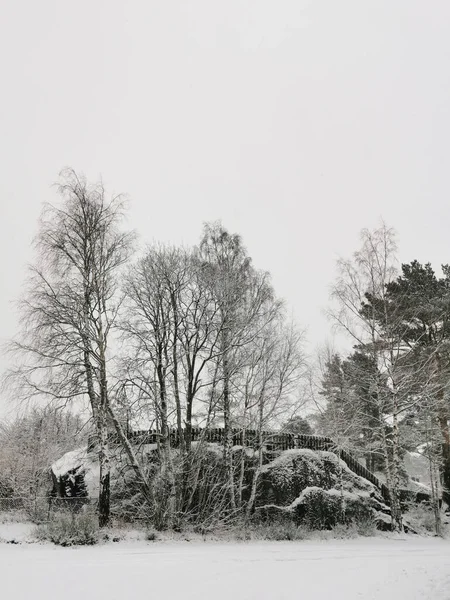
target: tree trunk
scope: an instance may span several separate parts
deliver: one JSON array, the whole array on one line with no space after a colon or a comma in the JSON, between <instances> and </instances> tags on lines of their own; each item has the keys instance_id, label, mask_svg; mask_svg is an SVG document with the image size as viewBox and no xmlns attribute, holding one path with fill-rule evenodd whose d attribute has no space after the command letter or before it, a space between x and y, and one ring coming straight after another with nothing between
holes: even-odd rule
<instances>
[{"instance_id":1,"label":"tree trunk","mask_svg":"<svg viewBox=\"0 0 450 600\"><path fill-rule=\"evenodd\" d=\"M175 511L176 497L176 489L171 456L170 437L170 433L168 425L168 412L165 373L162 364L162 360L158 361L157 369L160 397L161 430L162 436L161 469L161 473L164 490L164 500L166 504L162 526L171 528Z\"/></svg>"},{"instance_id":2,"label":"tree trunk","mask_svg":"<svg viewBox=\"0 0 450 600\"><path fill-rule=\"evenodd\" d=\"M99 494L98 510L99 516L99 526L104 527L108 525L110 520L110 462L108 442L108 433L107 429L106 416L104 413L100 413L99 418L98 430L99 442L99 459L100 471Z\"/></svg>"},{"instance_id":3,"label":"tree trunk","mask_svg":"<svg viewBox=\"0 0 450 600\"><path fill-rule=\"evenodd\" d=\"M263 386L263 390L259 398L258 417L258 464L253 476L250 496L246 511L247 517L249 517L253 510L256 498L259 476L261 472L263 464L263 438L264 416L264 396L265 386Z\"/></svg>"},{"instance_id":4,"label":"tree trunk","mask_svg":"<svg viewBox=\"0 0 450 600\"><path fill-rule=\"evenodd\" d=\"M178 368L178 355L177 351L178 345L178 312L176 300L174 293L172 291L171 296L172 307L174 318L173 344L172 351L173 367L172 371L173 375L174 391L174 395L176 407L177 424L179 444L180 444L180 449L183 456L185 455L186 447L183 433L182 416L180 395L179 391Z\"/></svg>"},{"instance_id":5,"label":"tree trunk","mask_svg":"<svg viewBox=\"0 0 450 600\"><path fill-rule=\"evenodd\" d=\"M193 404L192 377L189 370L186 398L186 412L185 429L183 434L184 438L184 454L182 480L181 501L184 510L188 510L191 502L191 498L193 494L192 487L192 475L194 467L193 463L191 450L192 440L192 408Z\"/></svg>"},{"instance_id":6,"label":"tree trunk","mask_svg":"<svg viewBox=\"0 0 450 600\"><path fill-rule=\"evenodd\" d=\"M381 428L381 435L382 449L385 468L386 480L386 484L389 492L389 496L391 511L391 525L393 529L397 528L399 508L399 501L397 492L395 488L393 471L392 466L392 462L389 451L388 442L384 425L382 423Z\"/></svg>"},{"instance_id":7,"label":"tree trunk","mask_svg":"<svg viewBox=\"0 0 450 600\"><path fill-rule=\"evenodd\" d=\"M260 425L258 428L258 463L253 476L250 497L246 509L246 515L248 519L253 512L258 486L258 482L260 474L262 469L263 463L263 447L262 432L262 428Z\"/></svg>"},{"instance_id":8,"label":"tree trunk","mask_svg":"<svg viewBox=\"0 0 450 600\"><path fill-rule=\"evenodd\" d=\"M441 413L439 417L439 424L441 432L442 438L442 482L443 486L447 493L450 492L450 434L448 422L448 416L446 413L446 411L441 409Z\"/></svg>"},{"instance_id":9,"label":"tree trunk","mask_svg":"<svg viewBox=\"0 0 450 600\"><path fill-rule=\"evenodd\" d=\"M233 463L232 449L233 441L233 437L231 418L231 411L229 387L229 359L226 339L224 334L223 367L223 392L224 424L224 460L230 504L231 509L234 511L236 507L234 484Z\"/></svg>"},{"instance_id":10,"label":"tree trunk","mask_svg":"<svg viewBox=\"0 0 450 600\"><path fill-rule=\"evenodd\" d=\"M241 436L242 436L242 447L241 454L240 469L238 491L238 503L239 509L242 505L243 497L243 493L245 473L245 468L246 446L246 426L244 420L244 424Z\"/></svg>"},{"instance_id":11,"label":"tree trunk","mask_svg":"<svg viewBox=\"0 0 450 600\"><path fill-rule=\"evenodd\" d=\"M439 503L439 470L436 464L436 457L435 446L433 442L432 426L428 429L427 427L427 440L428 452L429 470L431 494L431 499L435 522L435 532L437 536L442 536L442 528L441 513Z\"/></svg>"},{"instance_id":12,"label":"tree trunk","mask_svg":"<svg viewBox=\"0 0 450 600\"><path fill-rule=\"evenodd\" d=\"M97 328L99 363L99 377L100 399L99 407L100 411L100 448L99 452L100 458L100 481L99 504L99 526L103 527L109 524L110 516L110 463L108 433L108 424L107 420L108 414L108 393L106 367L106 351L102 320L100 316L96 324ZM98 299L99 305L101 307L101 298Z\"/></svg>"},{"instance_id":13,"label":"tree trunk","mask_svg":"<svg viewBox=\"0 0 450 600\"><path fill-rule=\"evenodd\" d=\"M99 478L99 497L98 502L99 526L103 527L108 525L110 517L110 467L106 417L103 410L94 386L93 368L90 359L90 352L87 341L85 339L84 360L84 364L87 387L88 394L97 433L98 443L98 456L100 473Z\"/></svg>"},{"instance_id":14,"label":"tree trunk","mask_svg":"<svg viewBox=\"0 0 450 600\"><path fill-rule=\"evenodd\" d=\"M185 435L185 449L188 454L191 450L192 438L192 420L193 398L193 388L192 375L189 371L188 380L187 390L186 397L186 415L184 437Z\"/></svg>"},{"instance_id":15,"label":"tree trunk","mask_svg":"<svg viewBox=\"0 0 450 600\"><path fill-rule=\"evenodd\" d=\"M392 470L391 493L391 510L392 522L394 530L399 531L403 531L402 514L399 497L400 483L400 466L401 462L399 452L399 439L398 416L398 410L397 405L396 396L394 393L393 429L392 436Z\"/></svg>"},{"instance_id":16,"label":"tree trunk","mask_svg":"<svg viewBox=\"0 0 450 600\"><path fill-rule=\"evenodd\" d=\"M449 418L449 412L447 403L445 399L445 390L443 385L440 385L437 393L438 419L440 429L442 437L442 456L441 469L442 485L444 490L448 495L450 492L450 441ZM442 377L442 365L440 353L436 352L436 369L438 384Z\"/></svg>"}]
</instances>

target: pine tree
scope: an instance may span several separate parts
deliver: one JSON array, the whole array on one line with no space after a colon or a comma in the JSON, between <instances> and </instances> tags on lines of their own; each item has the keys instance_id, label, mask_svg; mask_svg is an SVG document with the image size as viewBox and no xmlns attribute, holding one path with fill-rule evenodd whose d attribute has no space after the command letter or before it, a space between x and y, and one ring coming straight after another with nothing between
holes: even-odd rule
<instances>
[{"instance_id":1,"label":"pine tree","mask_svg":"<svg viewBox=\"0 0 450 600\"><path fill-rule=\"evenodd\" d=\"M402 322L401 336L404 344L413 350L409 362L409 368L414 371L417 385L414 391L422 400L419 404L426 420L431 408L440 427L442 438L442 476L444 487L450 491L450 432L449 427L450 409L447 391L447 383L450 373L450 266L443 265L444 277L438 278L429 263L423 265L416 260L408 264L402 264L402 274L387 286L387 295L392 313L396 312L396 318ZM434 397L434 403L427 401L430 391Z\"/></svg>"}]
</instances>

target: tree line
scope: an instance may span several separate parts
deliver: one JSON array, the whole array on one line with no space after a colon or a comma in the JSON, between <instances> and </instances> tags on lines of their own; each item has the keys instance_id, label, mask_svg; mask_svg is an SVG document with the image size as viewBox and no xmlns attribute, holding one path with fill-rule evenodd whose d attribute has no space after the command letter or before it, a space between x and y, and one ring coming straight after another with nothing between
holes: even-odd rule
<instances>
[{"instance_id":1,"label":"tree line","mask_svg":"<svg viewBox=\"0 0 450 600\"><path fill-rule=\"evenodd\" d=\"M329 348L321 357L320 394L328 401L319 419L321 429L361 456L370 470L383 472L390 492L392 516L397 529L402 528L402 513L400 503L400 491L406 480L402 459L405 451L420 451L427 460L437 531L441 528L439 505L441 484L447 501L450 488L449 385L450 367L450 267L443 264L440 278L429 263L423 264L416 260L398 266L395 232L384 225L372 231L364 230L361 235L361 247L350 260L339 260L337 277L332 292L333 305L329 312L331 320L349 336L353 343L353 351L345 357Z\"/></svg>"},{"instance_id":2,"label":"tree line","mask_svg":"<svg viewBox=\"0 0 450 600\"><path fill-rule=\"evenodd\" d=\"M154 505L156 494L162 510L161 526L171 526L176 514L192 511L202 465L191 435L193 425L224 428L222 492L231 511L251 511L262 463L263 431L296 410L298 383L304 371L301 331L287 319L283 303L276 297L268 273L255 268L239 236L228 232L220 223L206 223L198 246L187 248L158 244L148 246L138 258L134 258L135 235L122 229L126 205L120 196L108 199L102 183L91 184L72 170L64 171L58 188L60 203L44 207L35 245L38 257L29 274L26 291L21 301L21 332L10 346L18 364L8 377L15 395L28 400L44 398L58 406L86 402L97 438L100 470L99 493L99 522L102 527L110 520L111 486L111 450L108 434L113 428L134 472L144 501ZM142 422L159 432L158 490L154 479L126 435L127 426ZM236 427L258 431L258 463L244 499L244 452L238 460L233 452L232 430ZM182 445L176 457L170 448L170 429L177 428Z\"/></svg>"},{"instance_id":3,"label":"tree line","mask_svg":"<svg viewBox=\"0 0 450 600\"><path fill-rule=\"evenodd\" d=\"M61 174L58 203L44 206L35 243L36 259L29 272L25 293L20 301L21 331L10 345L16 364L6 378L14 397L33 403L34 399L58 410L86 406L96 439L99 467L99 522L102 527L110 521L112 453L110 435L113 430L135 479L140 504L151 509L160 527L173 527L181 514L203 521L213 514L250 515L254 507L268 431L284 428L292 432L325 434L362 460L371 471L383 473L389 491L394 527L402 528L401 490L405 483L403 452L420 448L428 461L436 527L440 528L439 493L450 490L450 444L448 395L450 320L450 266L443 265L440 278L429 265L415 261L398 266L395 233L384 225L372 231L363 230L360 249L348 260L340 260L329 312L330 320L352 340L352 350L347 356L328 348L316 360L307 362L303 348L304 334L287 316L285 306L276 295L268 273L255 268L239 235L227 231L220 223L206 223L198 244L192 248L155 243L136 253L136 235L123 229L126 204L121 196L108 198L102 183L92 184L69 168ZM224 428L221 473L205 459L206 445L192 441L192 429ZM142 424L158 432L157 459L150 464L126 436L129 428L143 429ZM253 469L247 470L246 435L253 432ZM244 445L238 453L233 446L233 432L238 427ZM316 414L309 418L299 411L307 403L316 406ZM175 429L179 443L176 453L171 446L171 434Z\"/></svg>"}]
</instances>

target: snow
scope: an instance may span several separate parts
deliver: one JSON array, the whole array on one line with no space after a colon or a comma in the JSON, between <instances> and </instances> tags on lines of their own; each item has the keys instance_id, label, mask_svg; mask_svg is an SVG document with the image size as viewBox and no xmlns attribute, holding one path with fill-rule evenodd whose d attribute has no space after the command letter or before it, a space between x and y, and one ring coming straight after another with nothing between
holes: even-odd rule
<instances>
[{"instance_id":1,"label":"snow","mask_svg":"<svg viewBox=\"0 0 450 600\"><path fill-rule=\"evenodd\" d=\"M52 465L52 470L56 477L60 477L65 474L69 471L78 468L88 461L87 450L84 448L80 448L66 453Z\"/></svg>"},{"instance_id":2,"label":"snow","mask_svg":"<svg viewBox=\"0 0 450 600\"><path fill-rule=\"evenodd\" d=\"M8 522L10 523L0 523L0 542L25 542L33 540L33 531L36 527L31 523Z\"/></svg>"},{"instance_id":3,"label":"snow","mask_svg":"<svg viewBox=\"0 0 450 600\"><path fill-rule=\"evenodd\" d=\"M391 516L380 511L378 511L376 517L378 522L379 521L383 521L385 524L390 526L392 522L391 517Z\"/></svg>"},{"instance_id":4,"label":"snow","mask_svg":"<svg viewBox=\"0 0 450 600\"><path fill-rule=\"evenodd\" d=\"M342 475L342 485L344 489L362 496L375 495L378 490L372 483L354 473L343 460L339 459L334 453L326 451L315 451L308 449L291 449L283 452L279 457L263 466L261 470L263 476L266 472L271 480L271 485L275 488L279 486L289 486L295 479L296 473L302 473L300 462L307 467L307 475L302 474L305 483L309 483L309 487L316 485L325 489L338 484L340 470Z\"/></svg>"},{"instance_id":5,"label":"snow","mask_svg":"<svg viewBox=\"0 0 450 600\"><path fill-rule=\"evenodd\" d=\"M316 486L312 486L304 489L301 493L299 497L291 503L290 508L293 509L304 502L310 495L314 495L316 493L322 493L327 496L342 498L348 501L358 501L361 497L356 494L349 492L345 490L338 490L333 488L329 490L324 489Z\"/></svg>"},{"instance_id":6,"label":"snow","mask_svg":"<svg viewBox=\"0 0 450 600\"><path fill-rule=\"evenodd\" d=\"M92 455L87 451L86 446L66 453L51 466L54 475L58 478L68 473L68 471L81 468L85 473L85 483L90 497L94 497L98 496L99 466L98 461L94 459Z\"/></svg>"},{"instance_id":7,"label":"snow","mask_svg":"<svg viewBox=\"0 0 450 600\"><path fill-rule=\"evenodd\" d=\"M431 494L431 488L428 486L422 483L410 480L407 485L407 489L416 493L420 493Z\"/></svg>"},{"instance_id":8,"label":"snow","mask_svg":"<svg viewBox=\"0 0 450 600\"><path fill-rule=\"evenodd\" d=\"M419 452L405 452L404 461L404 465L409 477L417 479L422 483L429 486L430 482L429 462L426 456Z\"/></svg>"},{"instance_id":9,"label":"snow","mask_svg":"<svg viewBox=\"0 0 450 600\"><path fill-rule=\"evenodd\" d=\"M429 444L430 443L427 442L423 443L418 446L417 447L417 452L422 455L426 452L429 446Z\"/></svg>"},{"instance_id":10,"label":"snow","mask_svg":"<svg viewBox=\"0 0 450 600\"><path fill-rule=\"evenodd\" d=\"M238 452L244 450L245 455L250 458L252 458L258 455L258 452L254 450L254 449L247 446L237 445L235 445L231 447L232 452Z\"/></svg>"},{"instance_id":11,"label":"snow","mask_svg":"<svg viewBox=\"0 0 450 600\"><path fill-rule=\"evenodd\" d=\"M158 444L156 443L150 443L146 444L143 444L141 447L141 451L144 453L150 453L156 451L158 448Z\"/></svg>"},{"instance_id":12,"label":"snow","mask_svg":"<svg viewBox=\"0 0 450 600\"><path fill-rule=\"evenodd\" d=\"M23 600L34 598L74 600L84 599L111 600L157 597L167 599L204 600L290 600L301 598L312 600L401 600L448 600L450 596L450 543L443 540L399 537L391 539L363 539L328 541L235 543L193 542L128 542L101 546L64 549L45 545L14 545L0 544L0 576L2 597Z\"/></svg>"},{"instance_id":13,"label":"snow","mask_svg":"<svg viewBox=\"0 0 450 600\"><path fill-rule=\"evenodd\" d=\"M191 443L191 447L194 448L200 448L204 450L210 451L212 453L217 455L218 456L222 456L223 454L223 447L219 444L210 442L200 441L195 441Z\"/></svg>"},{"instance_id":14,"label":"snow","mask_svg":"<svg viewBox=\"0 0 450 600\"><path fill-rule=\"evenodd\" d=\"M389 415L387 414L385 415L384 416L384 420L386 424L392 427L393 425L394 419L393 415ZM397 422L399 423L403 421L406 417L407 416L406 413L402 413L397 415Z\"/></svg>"}]
</instances>

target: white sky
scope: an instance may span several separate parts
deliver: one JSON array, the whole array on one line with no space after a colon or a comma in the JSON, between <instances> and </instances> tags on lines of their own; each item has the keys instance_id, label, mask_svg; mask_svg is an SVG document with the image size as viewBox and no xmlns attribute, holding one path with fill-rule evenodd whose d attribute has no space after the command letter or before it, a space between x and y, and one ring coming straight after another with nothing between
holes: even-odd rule
<instances>
[{"instance_id":1,"label":"white sky","mask_svg":"<svg viewBox=\"0 0 450 600\"><path fill-rule=\"evenodd\" d=\"M336 258L356 249L360 228L375 226L381 216L399 231L401 259L450 263L449 225L450 93L450 2L446 0L122 0L0 0L0 192L1 206L0 256L1 263L0 338L9 338L17 328L12 302L19 294L42 201L56 198L50 186L63 166L70 166L94 179L101 176L112 191L128 193L132 199L130 225L138 229L143 240L194 243L199 237L203 221L221 218L226 228L241 233L256 266L271 271L276 289L308 329L312 345L325 340L330 327L320 312L326 306Z\"/></svg>"}]
</instances>

